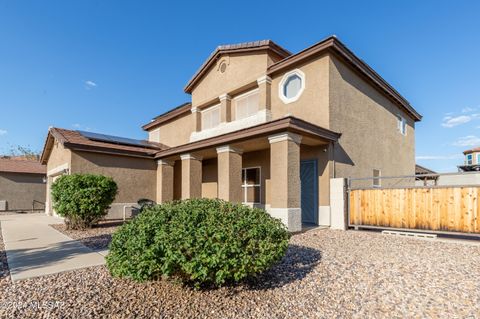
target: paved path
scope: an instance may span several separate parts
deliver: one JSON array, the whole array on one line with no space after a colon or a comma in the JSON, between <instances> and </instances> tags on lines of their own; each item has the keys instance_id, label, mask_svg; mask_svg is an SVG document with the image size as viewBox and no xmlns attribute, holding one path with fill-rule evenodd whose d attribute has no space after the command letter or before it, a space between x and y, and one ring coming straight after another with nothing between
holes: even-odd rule
<instances>
[{"instance_id":1,"label":"paved path","mask_svg":"<svg viewBox=\"0 0 480 319\"><path fill-rule=\"evenodd\" d=\"M10 270L11 277L13 281L87 267L105 264L104 258L101 253L94 252L79 242L70 238L47 225L62 223L61 219L48 216L42 213L37 214L27 214L5 215L0 216L0 220L7 258Z\"/></svg>"}]
</instances>

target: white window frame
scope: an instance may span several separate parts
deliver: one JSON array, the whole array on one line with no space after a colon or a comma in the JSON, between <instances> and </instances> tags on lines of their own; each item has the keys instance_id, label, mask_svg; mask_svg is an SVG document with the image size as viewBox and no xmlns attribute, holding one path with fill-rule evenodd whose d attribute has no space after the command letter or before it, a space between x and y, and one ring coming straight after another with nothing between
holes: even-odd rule
<instances>
[{"instance_id":1,"label":"white window frame","mask_svg":"<svg viewBox=\"0 0 480 319\"><path fill-rule=\"evenodd\" d=\"M476 153L476 163L477 165L480 164L480 153Z\"/></svg>"},{"instance_id":2,"label":"white window frame","mask_svg":"<svg viewBox=\"0 0 480 319\"><path fill-rule=\"evenodd\" d=\"M397 127L400 133L401 134L405 136L407 135L407 123L406 119L402 116L401 115L397 115Z\"/></svg>"},{"instance_id":3,"label":"white window frame","mask_svg":"<svg viewBox=\"0 0 480 319\"><path fill-rule=\"evenodd\" d=\"M201 115L201 123L202 131L212 129L216 127L220 124L221 120L221 115L219 112L219 123L215 126L210 127L206 128L204 126L204 113L205 113L217 110L215 109L220 109L220 104L218 104L207 108L200 111Z\"/></svg>"},{"instance_id":4,"label":"white window frame","mask_svg":"<svg viewBox=\"0 0 480 319\"><path fill-rule=\"evenodd\" d=\"M372 178L373 176L372 183L372 187L375 188L381 188L381 169L375 168L372 171ZM378 171L378 178L376 178L374 172L377 171Z\"/></svg>"},{"instance_id":5,"label":"white window frame","mask_svg":"<svg viewBox=\"0 0 480 319\"><path fill-rule=\"evenodd\" d=\"M243 200L243 204L250 204L254 205L257 204L261 204L262 200L262 173L261 166L253 166L251 167L246 167L242 168L242 184ZM249 169L258 169L259 171L259 184L250 185L246 184L246 171ZM259 202L248 202L247 199L247 194L246 189L250 187L259 187Z\"/></svg>"},{"instance_id":6,"label":"white window frame","mask_svg":"<svg viewBox=\"0 0 480 319\"><path fill-rule=\"evenodd\" d=\"M467 154L466 157L466 165L473 165L473 154Z\"/></svg>"},{"instance_id":7,"label":"white window frame","mask_svg":"<svg viewBox=\"0 0 480 319\"><path fill-rule=\"evenodd\" d=\"M288 104L297 101L300 97L305 89L305 85L306 81L305 79L305 75L301 70L297 69L295 69L284 74L284 75L278 86L278 93L281 100L286 104ZM301 80L301 86L299 92L293 97L289 98L284 95L284 86L288 80L292 75L297 75Z\"/></svg>"},{"instance_id":8,"label":"white window frame","mask_svg":"<svg viewBox=\"0 0 480 319\"><path fill-rule=\"evenodd\" d=\"M260 101L258 101L257 111L256 112L245 117L239 118L238 119L237 113L238 115L237 108L237 101L243 98L245 98L251 95L255 94L259 94L259 88L258 88L251 90L234 97L233 100L235 115L235 120L239 120L247 118L256 114L257 114L260 108Z\"/></svg>"}]
</instances>

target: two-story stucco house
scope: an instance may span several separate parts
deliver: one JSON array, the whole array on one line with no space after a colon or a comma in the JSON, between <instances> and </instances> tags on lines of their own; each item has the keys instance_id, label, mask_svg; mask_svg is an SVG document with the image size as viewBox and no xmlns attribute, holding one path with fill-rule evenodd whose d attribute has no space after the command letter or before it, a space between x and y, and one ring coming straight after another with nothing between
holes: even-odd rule
<instances>
[{"instance_id":1,"label":"two-story stucco house","mask_svg":"<svg viewBox=\"0 0 480 319\"><path fill-rule=\"evenodd\" d=\"M148 144L141 146L146 154L136 156L107 149L120 144L103 141L105 149L96 149L93 156L111 157L88 168L96 171L108 172L100 166L120 162L120 157L141 158L142 167L150 172L142 177L144 196L154 196L157 202L196 197L211 197L263 207L272 215L282 219L291 231L301 230L302 224L330 224L330 179L334 177L359 177L397 175L413 175L415 171L415 122L422 118L401 95L335 37L330 37L294 55L270 40L218 47L202 65L184 88L191 96L191 101L158 116L142 128L148 132ZM42 159L49 171L55 172L55 167L49 165L49 152L57 139L50 133ZM59 147L66 149L71 148L67 142ZM131 187L126 183L118 187L127 189ZM70 152L89 152L87 148ZM86 142L95 140L82 135ZM125 163L123 170L127 171L131 168ZM76 171L71 161L70 172Z\"/></svg>"}]
</instances>

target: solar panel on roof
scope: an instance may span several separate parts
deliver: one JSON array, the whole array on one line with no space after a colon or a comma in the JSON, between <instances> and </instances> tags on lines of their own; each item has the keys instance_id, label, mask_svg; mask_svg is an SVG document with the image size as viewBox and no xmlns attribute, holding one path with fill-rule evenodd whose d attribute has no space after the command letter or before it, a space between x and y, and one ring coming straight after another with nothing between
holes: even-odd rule
<instances>
[{"instance_id":1,"label":"solar panel on roof","mask_svg":"<svg viewBox=\"0 0 480 319\"><path fill-rule=\"evenodd\" d=\"M76 131L88 139L95 141L100 141L104 142L124 145L137 146L142 147L153 148L153 146L147 141L134 139L115 136L97 133L82 131Z\"/></svg>"}]
</instances>

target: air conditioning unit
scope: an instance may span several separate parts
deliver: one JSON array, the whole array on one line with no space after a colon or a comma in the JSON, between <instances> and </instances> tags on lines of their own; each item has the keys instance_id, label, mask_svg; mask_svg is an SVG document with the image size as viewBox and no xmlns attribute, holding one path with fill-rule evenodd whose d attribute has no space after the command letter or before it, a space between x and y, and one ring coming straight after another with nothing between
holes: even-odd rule
<instances>
[{"instance_id":1,"label":"air conditioning unit","mask_svg":"<svg viewBox=\"0 0 480 319\"><path fill-rule=\"evenodd\" d=\"M8 205L6 200L0 200L0 211L6 211L8 209Z\"/></svg>"}]
</instances>

